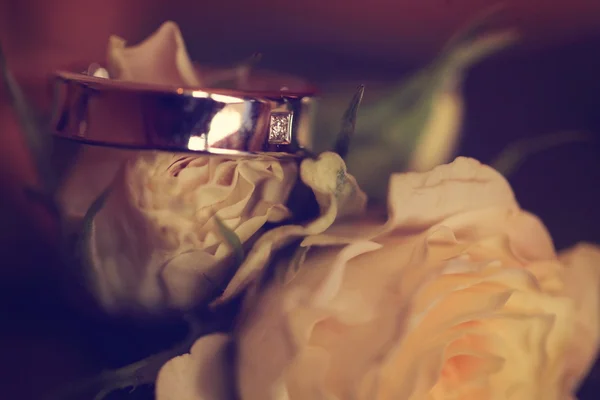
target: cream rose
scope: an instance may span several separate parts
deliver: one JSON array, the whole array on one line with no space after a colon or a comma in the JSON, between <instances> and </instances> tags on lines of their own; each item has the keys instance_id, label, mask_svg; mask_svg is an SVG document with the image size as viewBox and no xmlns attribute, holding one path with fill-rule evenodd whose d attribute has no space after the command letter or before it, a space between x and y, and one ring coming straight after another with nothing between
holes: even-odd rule
<instances>
[{"instance_id":1,"label":"cream rose","mask_svg":"<svg viewBox=\"0 0 600 400\"><path fill-rule=\"evenodd\" d=\"M520 209L507 182L495 171L471 159L462 158L428 172L393 175L389 193L389 218L384 225L373 219L335 225L323 234L307 237L301 245L309 249L305 255L280 266L274 278L250 299L233 336L213 335L198 339L190 354L173 359L162 368L157 383L158 400L293 399L569 399L597 353L599 335L600 249L590 245L578 247L558 259L549 235L538 219ZM232 343L237 350L230 366L224 357Z\"/></svg>"},{"instance_id":2,"label":"cream rose","mask_svg":"<svg viewBox=\"0 0 600 400\"><path fill-rule=\"evenodd\" d=\"M217 216L244 244L254 237L267 222L281 222L291 214L284 205L297 177L297 166L295 162L284 163L268 157L246 159L157 152L140 153L127 162L111 186L107 199L93 219L86 250L89 255L89 264L93 272L91 278L100 302L109 310L136 308L153 311L169 308L185 309L217 295L233 272L232 248L224 239L215 220Z\"/></svg>"}]
</instances>

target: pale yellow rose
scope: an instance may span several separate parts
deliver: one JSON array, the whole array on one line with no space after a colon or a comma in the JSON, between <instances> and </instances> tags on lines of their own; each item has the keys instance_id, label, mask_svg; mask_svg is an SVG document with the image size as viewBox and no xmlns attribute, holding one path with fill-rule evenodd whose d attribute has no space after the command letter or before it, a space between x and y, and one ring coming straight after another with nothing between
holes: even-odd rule
<instances>
[{"instance_id":1,"label":"pale yellow rose","mask_svg":"<svg viewBox=\"0 0 600 400\"><path fill-rule=\"evenodd\" d=\"M520 209L507 182L497 172L470 159L461 158L428 172L393 175L389 193L389 217L386 224L374 219L335 225L324 234L305 238L303 245L311 249L295 262L283 263L271 281L251 298L231 338L208 336L198 339L191 354L173 359L162 368L157 381L158 400L222 400L236 398L243 400L365 399L491 399L569 399L597 353L599 334L600 249L589 245L577 247L562 258L557 257L549 234L538 219ZM212 370L206 366L227 355L234 344L236 350L232 368ZM198 382L214 381L210 393Z\"/></svg>"},{"instance_id":2,"label":"pale yellow rose","mask_svg":"<svg viewBox=\"0 0 600 400\"><path fill-rule=\"evenodd\" d=\"M296 162L283 163L271 157L251 158L233 158L157 152L142 152L127 162L111 187L106 201L93 219L86 250L89 255L89 265L92 270L91 281L102 305L108 310L135 308L151 311L172 308L184 309L217 295L233 272L234 263L231 246L224 239L215 220L215 216L237 235L243 245L256 235L267 222L280 222L291 215L285 204L298 175Z\"/></svg>"}]
</instances>

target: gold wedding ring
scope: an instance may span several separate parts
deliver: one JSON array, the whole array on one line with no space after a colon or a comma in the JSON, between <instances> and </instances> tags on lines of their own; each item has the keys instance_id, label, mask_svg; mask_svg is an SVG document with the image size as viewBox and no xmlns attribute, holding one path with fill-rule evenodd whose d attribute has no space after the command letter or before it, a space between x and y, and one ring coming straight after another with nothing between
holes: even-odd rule
<instances>
[{"instance_id":1,"label":"gold wedding ring","mask_svg":"<svg viewBox=\"0 0 600 400\"><path fill-rule=\"evenodd\" d=\"M315 89L295 77L271 74L254 74L242 89L195 88L162 86L111 79L97 73L79 73L60 71L55 74L54 106L52 120L52 128L55 135L89 144L122 148L196 152L213 154L246 155L269 153L282 156L296 156L311 148L311 118L314 107Z\"/></svg>"}]
</instances>

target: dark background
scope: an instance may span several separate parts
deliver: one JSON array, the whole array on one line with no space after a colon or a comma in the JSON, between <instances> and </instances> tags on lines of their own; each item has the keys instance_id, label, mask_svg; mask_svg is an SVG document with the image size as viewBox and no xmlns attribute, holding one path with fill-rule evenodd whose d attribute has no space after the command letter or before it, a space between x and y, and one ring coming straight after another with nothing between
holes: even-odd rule
<instances>
[{"instance_id":1,"label":"dark background","mask_svg":"<svg viewBox=\"0 0 600 400\"><path fill-rule=\"evenodd\" d=\"M53 69L73 62L103 60L109 34L116 33L135 43L149 34L163 21L171 18L180 24L193 58L199 62L227 63L243 59L257 50L265 54L261 65L304 75L322 86L346 80L370 82L396 80L430 60L446 39L459 27L492 2L472 0L409 0L283 1L267 0L216 2L201 1L83 0L22 0L0 2L0 40L15 74L33 101L42 109L49 105L44 79ZM170 335L153 328L103 321L90 313L81 299L73 306L66 299L78 298L77 289L65 284L55 256L55 227L44 211L31 205L22 194L22 186L36 179L2 87L0 91L0 313L0 397L4 399L34 399L77 376L83 376L99 364L114 365L132 360L124 358L122 348L129 349L129 358L146 353L154 344L154 337ZM467 115L459 154L489 161L515 139L567 130L588 131L600 138L600 2L596 0L512 0L498 26L520 28L524 37L521 44L474 67L466 81ZM540 216L548 226L559 250L582 240L600 243L600 145L591 143L567 145L530 158L510 179L521 205ZM600 368L595 369L585 384L579 399L597 398L600 391Z\"/></svg>"}]
</instances>

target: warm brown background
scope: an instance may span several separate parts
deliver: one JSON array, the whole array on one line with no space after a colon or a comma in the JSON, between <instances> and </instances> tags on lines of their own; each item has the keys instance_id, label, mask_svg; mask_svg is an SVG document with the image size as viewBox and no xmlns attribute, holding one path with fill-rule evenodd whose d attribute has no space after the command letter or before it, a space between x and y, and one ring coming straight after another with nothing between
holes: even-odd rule
<instances>
[{"instance_id":1,"label":"warm brown background","mask_svg":"<svg viewBox=\"0 0 600 400\"><path fill-rule=\"evenodd\" d=\"M341 79L392 80L428 60L454 30L493 2L481 0L315 0L293 1L258 0L210 1L104 0L17 0L0 2L0 40L13 70L38 106L48 105L44 84L47 73L64 64L103 59L108 34L117 33L135 43L150 33L166 18L179 22L195 60L221 64L241 59L258 50L264 53L263 65L302 74L320 83ZM571 129L591 131L600 137L600 0L511 0L499 26L517 26L525 35L521 45L474 68L466 83L468 114L460 153L489 161L503 146L517 138ZM53 241L52 228L42 210L33 209L21 194L20 186L35 179L11 111L0 88L0 310L4 328L0 344L0 399L35 399L72 373L83 373L86 360L103 352L92 347L131 342L120 333L76 316L60 299L51 251L41 243ZM549 227L560 249L582 239L600 243L600 147L596 145L573 145L532 158L511 180L522 205L540 215ZM591 390L600 390L600 378L596 372L596 381L589 380L582 399L596 398ZM93 339L78 340L84 333Z\"/></svg>"}]
</instances>

